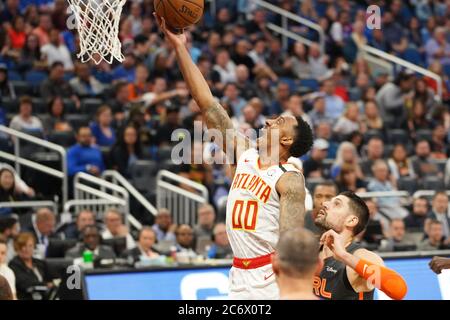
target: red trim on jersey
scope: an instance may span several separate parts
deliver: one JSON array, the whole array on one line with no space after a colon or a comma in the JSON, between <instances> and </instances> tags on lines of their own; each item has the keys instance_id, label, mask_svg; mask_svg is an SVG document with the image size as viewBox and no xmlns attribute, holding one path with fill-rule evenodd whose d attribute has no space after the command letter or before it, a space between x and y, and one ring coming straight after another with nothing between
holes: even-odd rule
<instances>
[{"instance_id":1,"label":"red trim on jersey","mask_svg":"<svg viewBox=\"0 0 450 320\"><path fill-rule=\"evenodd\" d=\"M272 255L275 253L271 253L266 255L253 258L240 258L234 257L233 262L233 267L239 268L242 269L253 269L261 267L270 264L272 260Z\"/></svg>"}]
</instances>

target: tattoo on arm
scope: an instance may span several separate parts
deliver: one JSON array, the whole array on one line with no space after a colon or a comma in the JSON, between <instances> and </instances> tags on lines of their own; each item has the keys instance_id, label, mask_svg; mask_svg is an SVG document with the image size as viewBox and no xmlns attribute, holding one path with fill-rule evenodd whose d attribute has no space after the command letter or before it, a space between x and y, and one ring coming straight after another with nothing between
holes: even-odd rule
<instances>
[{"instance_id":1,"label":"tattoo on arm","mask_svg":"<svg viewBox=\"0 0 450 320\"><path fill-rule=\"evenodd\" d=\"M289 172L281 176L283 177L279 180L280 186L279 185L280 201L280 217L279 221L280 229L280 234L290 229L299 227L303 227L304 223L305 209L305 191L303 175L299 173Z\"/></svg>"}]
</instances>

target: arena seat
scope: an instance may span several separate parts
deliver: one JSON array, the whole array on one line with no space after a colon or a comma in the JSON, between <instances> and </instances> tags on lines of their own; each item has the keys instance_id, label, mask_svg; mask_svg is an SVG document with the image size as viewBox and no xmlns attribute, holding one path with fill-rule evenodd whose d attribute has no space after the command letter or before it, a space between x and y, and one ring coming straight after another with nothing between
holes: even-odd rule
<instances>
[{"instance_id":1,"label":"arena seat","mask_svg":"<svg viewBox=\"0 0 450 320\"><path fill-rule=\"evenodd\" d=\"M28 95L30 90L29 85L27 82L20 80L14 80L16 81L11 81L12 84L15 92L17 97L18 96Z\"/></svg>"},{"instance_id":2,"label":"arena seat","mask_svg":"<svg viewBox=\"0 0 450 320\"><path fill-rule=\"evenodd\" d=\"M76 143L75 133L72 131L52 131L48 136L48 140L51 142L55 143L64 147L69 147Z\"/></svg>"},{"instance_id":3,"label":"arena seat","mask_svg":"<svg viewBox=\"0 0 450 320\"><path fill-rule=\"evenodd\" d=\"M389 143L394 144L398 144L398 143L402 144L406 144L408 143L410 139L408 134L406 130L400 129L391 129L393 130L388 130L388 139Z\"/></svg>"},{"instance_id":4,"label":"arena seat","mask_svg":"<svg viewBox=\"0 0 450 320\"><path fill-rule=\"evenodd\" d=\"M81 101L81 108L82 112L88 115L95 115L96 112L99 107L104 103L101 99L91 98L86 98Z\"/></svg>"},{"instance_id":5,"label":"arena seat","mask_svg":"<svg viewBox=\"0 0 450 320\"><path fill-rule=\"evenodd\" d=\"M22 81L23 79L22 75L16 71L14 70L8 70L8 80L11 81Z\"/></svg>"},{"instance_id":6,"label":"arena seat","mask_svg":"<svg viewBox=\"0 0 450 320\"><path fill-rule=\"evenodd\" d=\"M408 177L404 176L406 177L400 177L397 182L397 184L398 190L402 190L407 191L412 195L417 189L417 180L414 178Z\"/></svg>"},{"instance_id":7,"label":"arena seat","mask_svg":"<svg viewBox=\"0 0 450 320\"><path fill-rule=\"evenodd\" d=\"M444 186L444 181L440 177L434 176L427 176L423 179L422 184L423 189L428 190L437 190L444 189L445 185Z\"/></svg>"},{"instance_id":8,"label":"arena seat","mask_svg":"<svg viewBox=\"0 0 450 320\"><path fill-rule=\"evenodd\" d=\"M44 72L40 71L32 71L34 70L27 72L25 75L25 81L29 83L31 85L35 87L40 85L43 81L47 79L48 75Z\"/></svg>"},{"instance_id":9,"label":"arena seat","mask_svg":"<svg viewBox=\"0 0 450 320\"><path fill-rule=\"evenodd\" d=\"M89 115L85 114L70 114L66 116L67 121L69 122L74 130L75 131L79 129L80 127L89 125L90 120L91 118Z\"/></svg>"},{"instance_id":10,"label":"arena seat","mask_svg":"<svg viewBox=\"0 0 450 320\"><path fill-rule=\"evenodd\" d=\"M424 139L431 142L432 140L432 131L428 129L421 129L416 131L416 141Z\"/></svg>"}]
</instances>

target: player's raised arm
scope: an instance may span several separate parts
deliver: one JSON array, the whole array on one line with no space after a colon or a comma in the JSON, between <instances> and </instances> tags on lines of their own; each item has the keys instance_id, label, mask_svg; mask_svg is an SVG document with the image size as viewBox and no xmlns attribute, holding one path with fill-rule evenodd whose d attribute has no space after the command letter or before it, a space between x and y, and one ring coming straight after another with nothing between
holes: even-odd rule
<instances>
[{"instance_id":1,"label":"player's raised arm","mask_svg":"<svg viewBox=\"0 0 450 320\"><path fill-rule=\"evenodd\" d=\"M304 223L305 209L305 194L306 196L304 178L302 174L295 172L285 172L280 178L276 186L277 190L280 195L280 216L279 220L280 230L280 234L287 230L295 228L303 227Z\"/></svg>"},{"instance_id":2,"label":"player's raised arm","mask_svg":"<svg viewBox=\"0 0 450 320\"><path fill-rule=\"evenodd\" d=\"M244 143L248 146L248 139L238 138L234 129L230 118L225 110L216 100L213 96L207 83L197 66L194 64L186 47L186 38L184 34L175 34L167 29L164 18L160 17L155 13L158 23L166 38L172 45L175 51L178 63L183 76L189 88L191 94L193 98L197 103L204 117L208 128L219 130L222 136L223 142L222 149L227 152L226 141L233 141L235 150L237 143Z\"/></svg>"}]
</instances>

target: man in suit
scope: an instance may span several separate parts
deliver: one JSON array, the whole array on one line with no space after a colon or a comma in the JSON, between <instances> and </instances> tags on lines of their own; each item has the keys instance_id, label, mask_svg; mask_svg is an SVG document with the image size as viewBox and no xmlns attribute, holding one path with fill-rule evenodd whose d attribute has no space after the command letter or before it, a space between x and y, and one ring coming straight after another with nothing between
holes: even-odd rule
<instances>
[{"instance_id":1,"label":"man in suit","mask_svg":"<svg viewBox=\"0 0 450 320\"><path fill-rule=\"evenodd\" d=\"M55 230L56 218L54 213L48 208L44 207L37 210L32 220L33 220L32 226L30 231L35 237L37 250L42 254L42 258L44 258L46 254L47 247L49 246L50 239L55 239L61 238L54 232Z\"/></svg>"},{"instance_id":2,"label":"man in suit","mask_svg":"<svg viewBox=\"0 0 450 320\"><path fill-rule=\"evenodd\" d=\"M84 251L88 250L93 252L94 260L101 259L112 259L116 258L114 251L108 246L102 245L100 244L101 238L99 230L97 226L93 225L88 225L82 230L82 234L83 242L78 244L71 249L66 252L66 258L71 258L75 259L83 256Z\"/></svg>"},{"instance_id":3,"label":"man in suit","mask_svg":"<svg viewBox=\"0 0 450 320\"><path fill-rule=\"evenodd\" d=\"M82 230L88 225L93 225L96 223L95 216L93 212L89 210L82 210L77 215L75 223L71 223L65 228L63 232L66 239L80 239L81 235L81 230Z\"/></svg>"},{"instance_id":4,"label":"man in suit","mask_svg":"<svg viewBox=\"0 0 450 320\"><path fill-rule=\"evenodd\" d=\"M155 258L159 256L159 252L152 247L156 241L156 233L152 228L148 226L144 226L139 232L137 246L132 249L124 251L122 254L122 258L131 260L135 263L141 259L141 256L149 258Z\"/></svg>"},{"instance_id":5,"label":"man in suit","mask_svg":"<svg viewBox=\"0 0 450 320\"><path fill-rule=\"evenodd\" d=\"M430 214L428 218L436 220L442 223L443 231L444 236L448 243L450 235L450 218L448 212L449 200L446 191L437 191L434 196L432 202L432 209Z\"/></svg>"}]
</instances>

